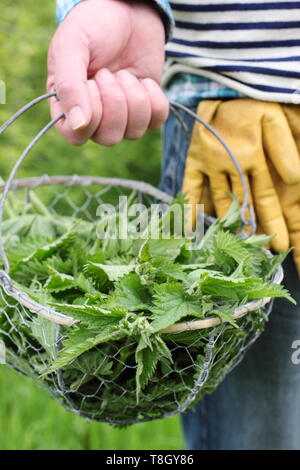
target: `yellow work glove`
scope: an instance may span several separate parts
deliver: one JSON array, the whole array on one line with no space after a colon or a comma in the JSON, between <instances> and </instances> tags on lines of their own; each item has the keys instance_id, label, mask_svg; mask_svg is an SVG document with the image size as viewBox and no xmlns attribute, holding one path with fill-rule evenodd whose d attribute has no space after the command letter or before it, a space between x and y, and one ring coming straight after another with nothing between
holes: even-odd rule
<instances>
[{"instance_id":1,"label":"yellow work glove","mask_svg":"<svg viewBox=\"0 0 300 470\"><path fill-rule=\"evenodd\" d=\"M196 112L220 134L236 156L245 176L250 198L249 202L253 204L259 222L265 234L276 234L271 243L273 248L278 251L286 250L289 245L289 233L278 196L271 176L267 161L271 161L283 182L288 185L300 183L300 160L298 148L290 127L287 114L281 105L277 104L249 99L236 99L228 101L208 100L201 102ZM207 179L216 214L221 217L226 213L232 201L228 192L232 192L243 200L243 187L239 176L229 156L223 147L213 135L199 123L195 123L187 157L182 191L186 193L190 204L195 204L203 202L203 192Z\"/></svg>"}]
</instances>

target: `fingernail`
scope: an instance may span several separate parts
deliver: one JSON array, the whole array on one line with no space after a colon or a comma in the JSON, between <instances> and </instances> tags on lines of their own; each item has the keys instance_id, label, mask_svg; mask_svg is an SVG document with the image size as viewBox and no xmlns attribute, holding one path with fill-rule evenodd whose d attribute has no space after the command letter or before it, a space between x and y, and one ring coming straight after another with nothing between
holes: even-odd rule
<instances>
[{"instance_id":1,"label":"fingernail","mask_svg":"<svg viewBox=\"0 0 300 470\"><path fill-rule=\"evenodd\" d=\"M77 130L81 128L86 126L87 121L85 116L82 110L79 106L76 106L72 108L68 114L68 118L71 126L73 130Z\"/></svg>"},{"instance_id":2,"label":"fingernail","mask_svg":"<svg viewBox=\"0 0 300 470\"><path fill-rule=\"evenodd\" d=\"M101 81L105 83L115 83L115 79L113 74L107 69L103 69L99 72L98 76Z\"/></svg>"}]
</instances>

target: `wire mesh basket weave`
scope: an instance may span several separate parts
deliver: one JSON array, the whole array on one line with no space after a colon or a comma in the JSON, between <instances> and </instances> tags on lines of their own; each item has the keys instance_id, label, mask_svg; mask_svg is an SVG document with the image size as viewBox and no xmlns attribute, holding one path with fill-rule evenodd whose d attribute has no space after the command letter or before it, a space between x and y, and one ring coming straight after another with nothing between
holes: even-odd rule
<instances>
[{"instance_id":1,"label":"wire mesh basket weave","mask_svg":"<svg viewBox=\"0 0 300 470\"><path fill-rule=\"evenodd\" d=\"M59 356L62 343L68 331L75 322L73 318L37 302L15 284L10 275L10 267L1 236L0 241L0 254L4 266L0 273L0 340L4 346L6 364L20 373L33 379L36 384L47 389L53 397L67 409L87 419L119 425L126 425L171 416L184 411L198 401L204 394L212 392L229 371L239 363L248 349L261 333L272 307L272 301L268 298L252 301L235 309L234 318L238 320L239 330L216 317L177 323L160 333L170 351L175 367L162 363L152 377L137 403L134 381L137 365L132 355L128 355L128 349L137 347L137 338L131 338L127 341L119 340L97 345L93 349L93 365L85 363L85 353L77 360L41 379L41 373L49 368L49 360ZM96 207L103 202L110 201L129 190L135 190L142 200L171 203L171 197L146 183L122 179L85 176L47 176L15 180L16 172L37 141L60 119L62 115L46 126L29 145L18 161L5 185L1 187L3 195L0 204L0 220L2 220L5 202L10 192L21 194L24 206L37 194L41 199L45 190L50 201L47 208L51 214L76 216L84 220L93 220ZM208 128L226 148L243 181L243 176L236 160L220 136L197 116L180 105L173 103L173 111L180 121L176 108L181 109L190 114ZM54 94L47 94L28 104L0 128L0 134L30 107ZM251 221L245 220L245 210L249 210L247 189L244 184L245 197L242 207L243 225L251 225L255 231L254 213L250 211ZM278 268L271 278L274 283L281 283L283 276L282 268ZM210 225L213 219L205 216L206 224Z\"/></svg>"}]
</instances>

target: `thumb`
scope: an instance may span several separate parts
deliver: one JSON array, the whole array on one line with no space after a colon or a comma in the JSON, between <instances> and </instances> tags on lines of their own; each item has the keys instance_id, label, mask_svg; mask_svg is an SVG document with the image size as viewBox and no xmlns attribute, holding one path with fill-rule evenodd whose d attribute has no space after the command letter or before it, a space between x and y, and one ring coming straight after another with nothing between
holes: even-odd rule
<instances>
[{"instance_id":1,"label":"thumb","mask_svg":"<svg viewBox=\"0 0 300 470\"><path fill-rule=\"evenodd\" d=\"M89 93L87 81L89 58L89 50L87 44L62 29L50 46L48 62L48 72L49 70L48 87L49 91L55 88L57 96L59 100L59 104L52 112L61 111L65 113L66 119L61 122L59 130L64 134L73 133L81 129L88 127L92 118L92 106Z\"/></svg>"}]
</instances>

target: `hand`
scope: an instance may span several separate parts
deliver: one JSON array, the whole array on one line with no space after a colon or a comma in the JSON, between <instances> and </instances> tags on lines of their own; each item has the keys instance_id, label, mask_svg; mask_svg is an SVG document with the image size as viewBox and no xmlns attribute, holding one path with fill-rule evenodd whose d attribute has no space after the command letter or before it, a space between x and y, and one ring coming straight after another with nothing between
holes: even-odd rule
<instances>
[{"instance_id":1,"label":"hand","mask_svg":"<svg viewBox=\"0 0 300 470\"><path fill-rule=\"evenodd\" d=\"M124 139L138 139L149 129L157 129L162 125L168 114L168 103L159 85L163 69L165 33L162 19L154 8L142 2L125 2L121 0L87 0L75 6L58 28L51 42L48 55L48 70L47 91L56 90L59 101L54 98L50 100L51 115L54 119L63 111L67 117L56 125L59 132L72 144L81 145L89 139L104 145L113 145Z\"/></svg>"},{"instance_id":2,"label":"hand","mask_svg":"<svg viewBox=\"0 0 300 470\"><path fill-rule=\"evenodd\" d=\"M250 197L250 203L254 205L255 211L263 231L267 234L276 234L271 243L273 248L278 251L286 250L289 245L289 234L278 196L268 167L267 160L271 161L283 182L288 185L300 183L300 159L298 149L285 113L279 104L245 99L236 99L227 101L206 100L200 103L197 112L205 120L220 134L238 159L246 180ZM194 204L202 202L202 195L205 182L208 178L212 199L217 215L222 218L232 201L228 192L232 192L242 200L243 196L243 188L237 172L226 151L213 135L198 123L194 126L192 138L188 153L182 191L186 192L190 203Z\"/></svg>"}]
</instances>

